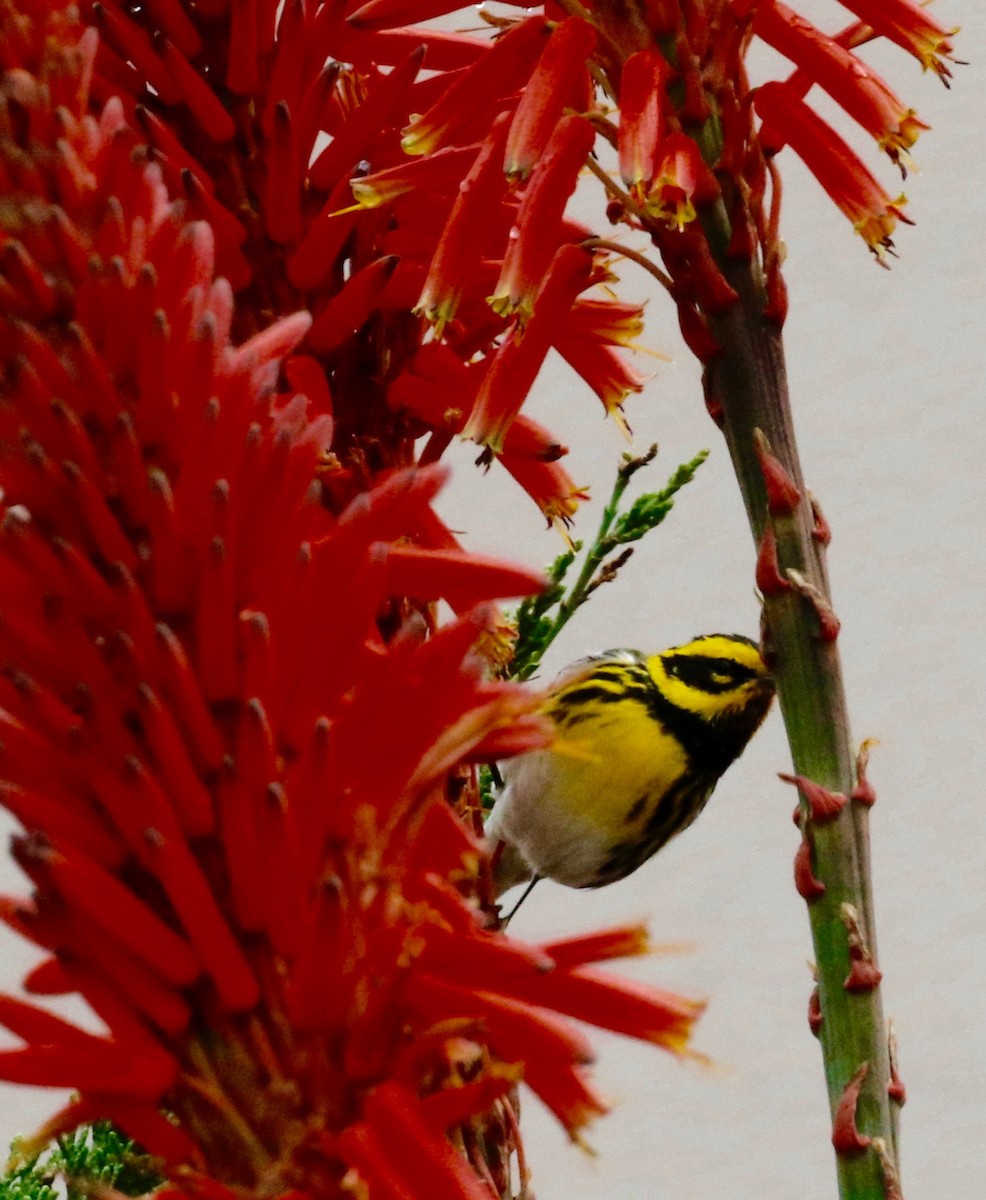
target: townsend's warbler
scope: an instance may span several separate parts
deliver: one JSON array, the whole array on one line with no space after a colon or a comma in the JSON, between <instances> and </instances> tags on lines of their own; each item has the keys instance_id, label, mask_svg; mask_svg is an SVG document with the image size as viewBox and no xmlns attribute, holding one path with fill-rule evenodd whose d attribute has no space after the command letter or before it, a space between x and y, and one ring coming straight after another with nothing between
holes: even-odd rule
<instances>
[{"instance_id":1,"label":"townsend's warbler","mask_svg":"<svg viewBox=\"0 0 986 1200\"><path fill-rule=\"evenodd\" d=\"M496 897L523 881L550 878L572 887L598 887L629 875L699 815L723 772L742 752L770 708L774 688L756 644L741 636L712 634L650 657L633 650L615 650L580 660L564 670L548 692L543 708L557 728L551 747L526 753L500 764L503 784L485 828L493 859Z\"/></svg>"}]
</instances>

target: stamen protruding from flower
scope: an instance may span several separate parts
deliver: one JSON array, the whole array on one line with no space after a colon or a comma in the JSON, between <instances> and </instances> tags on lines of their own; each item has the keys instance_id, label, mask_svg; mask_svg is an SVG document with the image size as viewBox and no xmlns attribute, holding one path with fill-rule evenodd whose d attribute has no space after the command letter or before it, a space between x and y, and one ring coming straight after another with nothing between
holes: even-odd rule
<instances>
[{"instance_id":1,"label":"stamen protruding from flower","mask_svg":"<svg viewBox=\"0 0 986 1200\"><path fill-rule=\"evenodd\" d=\"M498 316L509 316L519 311L521 321L526 320L532 311L535 294L540 287L557 248L557 233L566 203L574 191L581 170L595 138L592 126L583 118L569 115L560 121L523 194L515 224L510 231L499 280L489 303Z\"/></svg>"},{"instance_id":2,"label":"stamen protruding from flower","mask_svg":"<svg viewBox=\"0 0 986 1200\"><path fill-rule=\"evenodd\" d=\"M946 84L951 73L945 60L951 59L953 47L951 39L958 30L945 28L930 15L926 8L910 0L842 0L846 7L879 34L901 46L920 61L924 69L932 69Z\"/></svg>"},{"instance_id":3,"label":"stamen protruding from flower","mask_svg":"<svg viewBox=\"0 0 986 1200\"><path fill-rule=\"evenodd\" d=\"M785 142L789 143L839 208L850 220L882 265L887 252L893 249L891 234L899 220L908 221L902 209L904 197L892 200L856 155L828 125L782 83L769 83L758 89L754 101L757 112L768 126L778 131Z\"/></svg>"},{"instance_id":4,"label":"stamen protruding from flower","mask_svg":"<svg viewBox=\"0 0 986 1200\"><path fill-rule=\"evenodd\" d=\"M702 158L700 150L693 139L682 133L671 133L660 145L654 178L645 200L645 209L651 215L680 231L696 218L696 205L700 207L708 203L718 195L719 189L713 174Z\"/></svg>"},{"instance_id":5,"label":"stamen protruding from flower","mask_svg":"<svg viewBox=\"0 0 986 1200\"><path fill-rule=\"evenodd\" d=\"M806 71L813 80L819 84L871 135L894 162L909 163L907 152L927 126L916 117L913 109L905 108L881 78L853 54L780 2L758 6L753 30L765 41Z\"/></svg>"},{"instance_id":6,"label":"stamen protruding from flower","mask_svg":"<svg viewBox=\"0 0 986 1200\"><path fill-rule=\"evenodd\" d=\"M481 384L474 408L462 435L489 446L496 453L502 450L505 435L545 358L578 294L589 284L593 267L593 253L575 245L567 245L558 250L534 302L533 315L522 328L518 323L511 329Z\"/></svg>"}]
</instances>

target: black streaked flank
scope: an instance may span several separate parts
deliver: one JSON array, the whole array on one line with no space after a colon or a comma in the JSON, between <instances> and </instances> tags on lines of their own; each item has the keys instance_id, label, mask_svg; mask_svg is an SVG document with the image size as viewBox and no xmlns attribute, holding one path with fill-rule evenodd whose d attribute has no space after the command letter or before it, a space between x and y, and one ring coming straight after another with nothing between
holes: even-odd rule
<instances>
[{"instance_id":1,"label":"black streaked flank","mask_svg":"<svg viewBox=\"0 0 986 1200\"><path fill-rule=\"evenodd\" d=\"M634 802L624 819L624 824L634 824L642 815L651 799L650 793L645 793Z\"/></svg>"},{"instance_id":2,"label":"black streaked flank","mask_svg":"<svg viewBox=\"0 0 986 1200\"><path fill-rule=\"evenodd\" d=\"M646 705L652 681L648 680L620 687L595 685L591 682L583 683L559 694L555 697L550 710L551 715L558 724L571 728L583 722L596 720L602 711L591 704L585 705L585 701L598 701L601 707L614 702L635 702Z\"/></svg>"},{"instance_id":3,"label":"black streaked flank","mask_svg":"<svg viewBox=\"0 0 986 1200\"><path fill-rule=\"evenodd\" d=\"M590 886L598 887L625 877L637 869L698 816L711 795L717 780L717 776L698 776L682 779L659 799L648 819L644 831L613 847ZM632 812L639 817L638 807L649 802L650 797L644 796L634 803ZM626 823L630 823L629 813Z\"/></svg>"}]
</instances>

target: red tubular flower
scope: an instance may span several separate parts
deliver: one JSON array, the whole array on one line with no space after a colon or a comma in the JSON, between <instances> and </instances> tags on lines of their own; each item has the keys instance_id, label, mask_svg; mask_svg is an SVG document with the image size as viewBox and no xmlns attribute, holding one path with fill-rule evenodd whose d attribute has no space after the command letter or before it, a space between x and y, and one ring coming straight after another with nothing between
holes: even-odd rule
<instances>
[{"instance_id":1,"label":"red tubular flower","mask_svg":"<svg viewBox=\"0 0 986 1200\"><path fill-rule=\"evenodd\" d=\"M412 50L424 46L430 69L452 72L467 68L485 56L492 49L489 41L467 34L440 31L427 27L413 27L368 33L352 28L340 29L337 25L332 28L330 47L362 69L372 66L393 66L403 61ZM321 12L332 13L332 5L327 5Z\"/></svg>"},{"instance_id":2,"label":"red tubular flower","mask_svg":"<svg viewBox=\"0 0 986 1200\"><path fill-rule=\"evenodd\" d=\"M925 69L931 69L946 81L951 73L943 60L951 57L953 47L951 40L957 29L948 30L938 22L922 7L910 0L844 0L845 6L876 32L901 46L919 60Z\"/></svg>"},{"instance_id":3,"label":"red tubular flower","mask_svg":"<svg viewBox=\"0 0 986 1200\"><path fill-rule=\"evenodd\" d=\"M639 334L642 324L640 307L607 301L578 299L555 341L556 349L602 400L607 414L615 419L625 434L628 430L622 415L622 404L629 393L642 391L646 378L630 367L622 353L616 350L615 346L632 346L631 339Z\"/></svg>"},{"instance_id":4,"label":"red tubular flower","mask_svg":"<svg viewBox=\"0 0 986 1200\"><path fill-rule=\"evenodd\" d=\"M557 252L534 302L534 313L524 326L515 325L504 341L482 383L463 435L489 446L496 454L502 450L504 438L545 358L577 296L590 282L593 263L592 252L569 244Z\"/></svg>"},{"instance_id":5,"label":"red tubular flower","mask_svg":"<svg viewBox=\"0 0 986 1200\"><path fill-rule=\"evenodd\" d=\"M540 948L558 965L577 967L589 962L597 962L612 958L628 957L648 953L650 946L647 930L644 926L631 927L619 927L542 944Z\"/></svg>"},{"instance_id":6,"label":"red tubular flower","mask_svg":"<svg viewBox=\"0 0 986 1200\"><path fill-rule=\"evenodd\" d=\"M498 459L515 480L534 501L548 522L562 532L572 521L580 503L589 498L588 490L575 484L567 470L557 461L538 460L509 454L505 443L504 453L499 454ZM522 417L518 417L507 433L507 441Z\"/></svg>"},{"instance_id":7,"label":"red tubular flower","mask_svg":"<svg viewBox=\"0 0 986 1200\"><path fill-rule=\"evenodd\" d=\"M620 118L618 140L620 175L637 203L643 206L656 170L659 144L665 135L665 85L669 70L663 55L656 50L644 50L630 56L623 66L620 94Z\"/></svg>"},{"instance_id":8,"label":"red tubular flower","mask_svg":"<svg viewBox=\"0 0 986 1200\"><path fill-rule=\"evenodd\" d=\"M460 183L475 161L480 148L478 145L467 147L448 147L424 158L413 159L367 176L354 178L351 182L353 195L360 207L369 208L392 203L402 196L428 194L442 195L458 189Z\"/></svg>"},{"instance_id":9,"label":"red tubular flower","mask_svg":"<svg viewBox=\"0 0 986 1200\"><path fill-rule=\"evenodd\" d=\"M788 143L803 160L832 199L879 258L892 247L891 234L898 220L907 220L902 210L903 196L893 201L858 158L828 125L781 83L763 85L756 93L755 105L758 115Z\"/></svg>"},{"instance_id":10,"label":"red tubular flower","mask_svg":"<svg viewBox=\"0 0 986 1200\"><path fill-rule=\"evenodd\" d=\"M499 279L490 303L495 312L505 317L519 310L523 320L531 313L535 294L542 283L557 248L557 233L565 206L574 191L579 175L594 141L594 133L590 124L581 117L563 117L552 135L546 152L538 164L523 194L515 225L511 232Z\"/></svg>"},{"instance_id":11,"label":"red tubular flower","mask_svg":"<svg viewBox=\"0 0 986 1200\"><path fill-rule=\"evenodd\" d=\"M508 29L498 40L491 51L447 86L433 106L426 112L412 120L404 131L403 146L407 154L423 154L436 150L443 145L468 143L468 131L488 129L493 116L503 107L503 102L525 83L551 32L543 17L531 16Z\"/></svg>"},{"instance_id":12,"label":"red tubular flower","mask_svg":"<svg viewBox=\"0 0 986 1200\"><path fill-rule=\"evenodd\" d=\"M581 342L566 332L558 337L555 344L558 351L574 370L587 382L603 403L607 416L612 416L625 435L629 438L629 430L622 413L623 402L629 394L642 392L646 377L632 369L621 354L610 347L589 342Z\"/></svg>"},{"instance_id":13,"label":"red tubular flower","mask_svg":"<svg viewBox=\"0 0 986 1200\"><path fill-rule=\"evenodd\" d=\"M913 109L906 109L883 81L854 55L781 3L759 5L754 22L754 31L764 40L805 70L818 83L870 134L895 162L904 157L926 125L917 118Z\"/></svg>"},{"instance_id":14,"label":"red tubular flower","mask_svg":"<svg viewBox=\"0 0 986 1200\"><path fill-rule=\"evenodd\" d=\"M587 60L595 44L596 36L592 26L580 18L570 16L556 27L527 83L512 120L505 153L504 170L510 182L526 180L544 152L567 104L580 112L587 107L588 75ZM573 93L578 90L582 103L575 103Z\"/></svg>"},{"instance_id":15,"label":"red tubular flower","mask_svg":"<svg viewBox=\"0 0 986 1200\"><path fill-rule=\"evenodd\" d=\"M390 402L419 418L434 430L434 457L439 457L453 434L461 433L472 410L482 373L474 367L466 367L450 348L440 343L432 343L422 348L408 373L396 382L390 393ZM580 502L588 499L587 489L577 486L558 460L569 452L549 431L521 412L507 429L502 450L495 457L537 505L549 523L562 530L573 518Z\"/></svg>"},{"instance_id":16,"label":"red tubular flower","mask_svg":"<svg viewBox=\"0 0 986 1200\"><path fill-rule=\"evenodd\" d=\"M579 298L571 312L565 329L573 335L584 336L603 344L616 345L632 348L644 331L643 305L611 300L603 300Z\"/></svg>"},{"instance_id":17,"label":"red tubular flower","mask_svg":"<svg viewBox=\"0 0 986 1200\"><path fill-rule=\"evenodd\" d=\"M524 414L519 414L508 431L504 441L503 454L517 459L541 462L553 462L568 454L568 448L558 442L551 432Z\"/></svg>"},{"instance_id":18,"label":"red tubular flower","mask_svg":"<svg viewBox=\"0 0 986 1200\"><path fill-rule=\"evenodd\" d=\"M508 131L507 117L501 116L495 121L488 138L461 183L447 223L435 250L424 287L415 309L436 324L436 335L440 336L447 321L454 316L472 272L476 269L483 252L483 233L496 219L506 187L502 172L502 155Z\"/></svg>"},{"instance_id":19,"label":"red tubular flower","mask_svg":"<svg viewBox=\"0 0 986 1200\"><path fill-rule=\"evenodd\" d=\"M350 113L346 122L312 165L310 172L311 180L317 187L327 189L339 181L344 175L348 178L370 139L380 128L392 122L403 109L403 104L413 81L421 67L425 52L423 47L417 47L388 75L378 75L369 86L364 100Z\"/></svg>"},{"instance_id":20,"label":"red tubular flower","mask_svg":"<svg viewBox=\"0 0 986 1200\"><path fill-rule=\"evenodd\" d=\"M540 574L494 559L487 559L455 549L429 549L408 545L392 546L387 557L387 587L392 594L403 595L420 600L445 599L456 612L466 611L487 598L527 595L543 587L544 581Z\"/></svg>"},{"instance_id":21,"label":"red tubular flower","mask_svg":"<svg viewBox=\"0 0 986 1200\"><path fill-rule=\"evenodd\" d=\"M531 975L517 990L525 998L594 1024L602 1024L615 1031L644 1037L669 1050L680 1051L686 1047L691 1026L705 1007L697 1002L684 1002L678 997L587 969L577 968L566 971L547 972L536 977Z\"/></svg>"}]
</instances>

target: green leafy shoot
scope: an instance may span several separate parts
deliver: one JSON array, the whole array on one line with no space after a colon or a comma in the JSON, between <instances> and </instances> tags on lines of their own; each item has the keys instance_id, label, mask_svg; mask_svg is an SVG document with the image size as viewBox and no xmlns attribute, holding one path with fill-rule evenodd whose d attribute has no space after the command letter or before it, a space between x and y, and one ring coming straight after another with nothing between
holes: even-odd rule
<instances>
[{"instance_id":1,"label":"green leafy shoot","mask_svg":"<svg viewBox=\"0 0 986 1200\"><path fill-rule=\"evenodd\" d=\"M40 1166L37 1158L26 1161L20 1161L8 1170L0 1180L0 1200L60 1200L59 1194L54 1185L55 1175L45 1167ZM18 1154L18 1144L15 1140L11 1153L16 1158Z\"/></svg>"},{"instance_id":2,"label":"green leafy shoot","mask_svg":"<svg viewBox=\"0 0 986 1200\"><path fill-rule=\"evenodd\" d=\"M599 528L583 559L576 580L566 586L566 576L583 550L583 542L578 542L557 558L548 570L550 585L541 595L524 600L516 612L517 640L509 673L511 678L526 680L536 671L547 648L577 610L598 587L613 580L635 551L632 544L663 522L673 506L676 493L691 480L709 454L705 449L676 469L662 490L641 495L623 513L619 511L620 503L632 477L656 458L658 448L655 443L643 457L624 455L610 498L602 514Z\"/></svg>"},{"instance_id":3,"label":"green leafy shoot","mask_svg":"<svg viewBox=\"0 0 986 1200\"><path fill-rule=\"evenodd\" d=\"M127 1196L142 1196L154 1190L162 1181L153 1160L109 1122L97 1122L90 1126L83 1126L72 1134L59 1137L50 1148L30 1159L24 1161L17 1141L12 1145L11 1166L0 1180L0 1200L61 1200L62 1193L55 1187L55 1180L63 1179L68 1200L83 1200L108 1188Z\"/></svg>"},{"instance_id":4,"label":"green leafy shoot","mask_svg":"<svg viewBox=\"0 0 986 1200\"><path fill-rule=\"evenodd\" d=\"M128 1196L141 1196L157 1187L162 1181L160 1174L155 1168L154 1160L110 1123L103 1121L77 1130L74 1134L59 1138L52 1158L66 1181L69 1199L87 1194L93 1183L103 1183Z\"/></svg>"}]
</instances>

